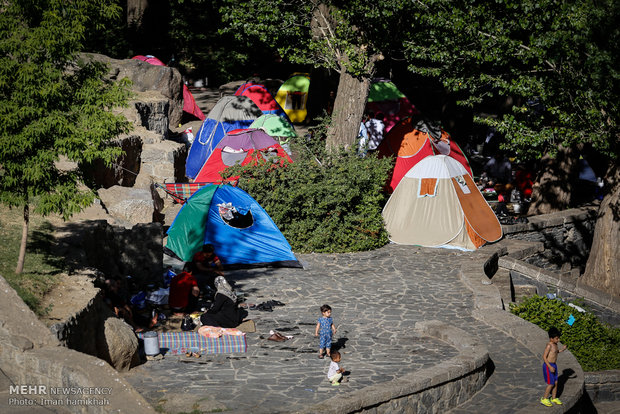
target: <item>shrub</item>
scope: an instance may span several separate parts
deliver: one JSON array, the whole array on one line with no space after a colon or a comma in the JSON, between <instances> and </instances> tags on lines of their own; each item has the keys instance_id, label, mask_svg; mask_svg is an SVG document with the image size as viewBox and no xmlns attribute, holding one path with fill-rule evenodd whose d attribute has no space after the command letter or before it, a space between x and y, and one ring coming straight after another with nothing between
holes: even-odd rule
<instances>
[{"instance_id":1,"label":"shrub","mask_svg":"<svg viewBox=\"0 0 620 414\"><path fill-rule=\"evenodd\" d=\"M363 158L358 155L355 149L326 151L321 136L324 129L322 124L311 139L301 138L290 144L295 155L295 162L278 167L266 162L259 162L253 165L231 167L224 172L223 178L239 176L238 185L256 199L272 218L296 252L341 252L371 250L385 245L388 240L381 214L387 196L381 191L387 179L391 164L391 159L378 159L374 154Z\"/></svg>"},{"instance_id":2,"label":"shrub","mask_svg":"<svg viewBox=\"0 0 620 414\"><path fill-rule=\"evenodd\" d=\"M620 368L620 329L612 327L599 321L594 314L588 312L582 313L564 303L559 300L542 297L536 295L517 305L510 305L510 311L514 314L541 327L545 331L554 326L561 330L561 342L566 345L577 359L585 371L592 371L616 369ZM572 313L575 319L572 326L566 323Z\"/></svg>"}]
</instances>

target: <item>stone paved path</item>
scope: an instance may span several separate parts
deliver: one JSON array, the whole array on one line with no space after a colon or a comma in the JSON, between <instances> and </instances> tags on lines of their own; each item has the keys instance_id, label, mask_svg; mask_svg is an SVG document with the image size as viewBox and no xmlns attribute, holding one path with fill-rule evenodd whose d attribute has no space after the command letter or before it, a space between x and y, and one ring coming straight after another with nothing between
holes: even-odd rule
<instances>
[{"instance_id":1,"label":"stone paved path","mask_svg":"<svg viewBox=\"0 0 620 414\"><path fill-rule=\"evenodd\" d=\"M543 390L540 379L540 362L527 349L496 329L482 323L471 316L472 294L460 281L456 264L468 259L468 252L389 245L376 251L338 255L322 254L299 255L308 269L257 269L228 272L227 277L236 282L236 288L248 294L248 304L273 299L286 303L270 312L250 311L250 317L256 321L257 332L248 334L249 349L246 354L204 356L192 362L182 362L186 357L169 356L159 361L151 361L129 372L126 379L154 406L161 405L169 412L189 411L193 408L258 413L291 412L336 395L393 379L404 373L431 366L456 354L456 350L437 340L417 335L413 328L417 320L438 320L452 324L483 340L489 350L495 368L486 386L468 402L452 411L456 413L478 413L490 407L496 413L510 413L537 399ZM333 388L324 377L329 362L317 358L317 339L313 336L319 305L330 303L338 332L336 337L343 353L342 365L351 372L349 382ZM279 343L266 340L270 328L295 337L291 340Z\"/></svg>"}]
</instances>

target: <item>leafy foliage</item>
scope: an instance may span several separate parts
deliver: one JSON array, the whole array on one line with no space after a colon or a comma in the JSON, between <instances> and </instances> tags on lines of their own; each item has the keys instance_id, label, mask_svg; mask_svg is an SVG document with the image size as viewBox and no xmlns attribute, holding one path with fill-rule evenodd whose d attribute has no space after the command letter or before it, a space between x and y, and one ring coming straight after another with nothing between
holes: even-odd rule
<instances>
[{"instance_id":1,"label":"leafy foliage","mask_svg":"<svg viewBox=\"0 0 620 414\"><path fill-rule=\"evenodd\" d=\"M231 167L223 173L224 178L239 176L238 186L255 198L272 218L296 252L340 252L369 250L385 245L388 240L380 213L386 198L381 190L387 179L391 161L370 156L361 159L353 149L327 153L323 139L326 127L324 122L310 139L302 138L292 143L293 152L298 154L294 162L280 167L264 162L253 165Z\"/></svg>"},{"instance_id":2,"label":"leafy foliage","mask_svg":"<svg viewBox=\"0 0 620 414\"><path fill-rule=\"evenodd\" d=\"M620 369L620 329L611 327L598 321L595 315L589 312L582 313L558 300L552 300L535 295L518 305L511 305L510 312L537 325L545 330L555 327L561 330L561 342L566 345L577 359L584 370L589 371ZM571 314L576 319L572 326L566 323Z\"/></svg>"},{"instance_id":3,"label":"leafy foliage","mask_svg":"<svg viewBox=\"0 0 620 414\"><path fill-rule=\"evenodd\" d=\"M43 214L57 212L67 217L93 202L94 192L77 188L82 175L78 169L62 170L56 165L62 159L79 163L102 159L108 163L120 155L120 148L111 144L110 139L129 129L125 118L109 110L127 101L128 93L124 81L117 84L101 81L107 69L99 63L84 63L76 59L92 15L114 17L121 11L110 1L94 3L87 0L67 2L58 0L32 2L8 1L3 3L3 11L0 15L0 202L9 206L27 206L33 198L38 197L37 211Z\"/></svg>"},{"instance_id":4,"label":"leafy foliage","mask_svg":"<svg viewBox=\"0 0 620 414\"><path fill-rule=\"evenodd\" d=\"M477 122L495 127L507 137L504 146L517 150L522 157L531 159L552 151L560 144L568 147L576 143L587 143L612 156L616 157L619 136L618 121L618 104L620 92L620 76L617 65L620 37L620 30L617 24L620 8L619 2L584 0L568 2L557 0L528 0L516 2L511 0L479 1L426 0L412 3L410 32L404 34L411 72L439 78L447 90L460 97L459 104L481 110L507 102L507 110L497 118L478 117Z\"/></svg>"}]
</instances>

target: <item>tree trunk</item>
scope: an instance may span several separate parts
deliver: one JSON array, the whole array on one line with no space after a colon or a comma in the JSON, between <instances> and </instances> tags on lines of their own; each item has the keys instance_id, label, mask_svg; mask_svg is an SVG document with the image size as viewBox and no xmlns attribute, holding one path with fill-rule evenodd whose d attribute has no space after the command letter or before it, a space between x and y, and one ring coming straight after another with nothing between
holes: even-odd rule
<instances>
[{"instance_id":1,"label":"tree trunk","mask_svg":"<svg viewBox=\"0 0 620 414\"><path fill-rule=\"evenodd\" d=\"M620 297L620 179L620 173L614 165L610 179L610 190L603 200L599 209L597 220L593 237L593 241L586 267L585 272L582 276L582 281L586 284Z\"/></svg>"},{"instance_id":2,"label":"tree trunk","mask_svg":"<svg viewBox=\"0 0 620 414\"><path fill-rule=\"evenodd\" d=\"M142 25L142 18L144 13L148 6L148 0L127 0L127 15L126 13L127 25L130 26L135 25L135 27L139 29Z\"/></svg>"},{"instance_id":3,"label":"tree trunk","mask_svg":"<svg viewBox=\"0 0 620 414\"><path fill-rule=\"evenodd\" d=\"M579 172L578 164L579 154L575 148L567 148L560 146L555 159L546 154L541 161L541 171L533 187L532 197L532 201L527 214L530 215L547 214L552 212L564 210L570 206L574 193L575 185Z\"/></svg>"},{"instance_id":4,"label":"tree trunk","mask_svg":"<svg viewBox=\"0 0 620 414\"><path fill-rule=\"evenodd\" d=\"M356 144L362 118L367 99L370 82L370 78L365 78L359 79L352 76L342 67L339 81L338 88L333 110L331 123L327 132L327 148L343 147L346 148Z\"/></svg>"},{"instance_id":5,"label":"tree trunk","mask_svg":"<svg viewBox=\"0 0 620 414\"><path fill-rule=\"evenodd\" d=\"M25 203L23 213L23 222L22 235L19 252L18 260L15 272L17 274L21 274L23 270L26 250L29 222L29 205Z\"/></svg>"}]
</instances>

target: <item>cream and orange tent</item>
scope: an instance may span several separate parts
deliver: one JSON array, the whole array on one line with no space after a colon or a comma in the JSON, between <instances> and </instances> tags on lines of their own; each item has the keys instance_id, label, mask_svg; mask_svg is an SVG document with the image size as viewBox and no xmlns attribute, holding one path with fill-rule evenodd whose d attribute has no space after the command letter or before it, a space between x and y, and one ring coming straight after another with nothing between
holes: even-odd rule
<instances>
[{"instance_id":1,"label":"cream and orange tent","mask_svg":"<svg viewBox=\"0 0 620 414\"><path fill-rule=\"evenodd\" d=\"M451 157L443 155L425 157L408 171L398 185L385 206L382 214L391 241L400 244L430 247L449 247L473 251L487 242L495 242L502 237L501 226L493 211L484 198L463 165Z\"/></svg>"}]
</instances>

